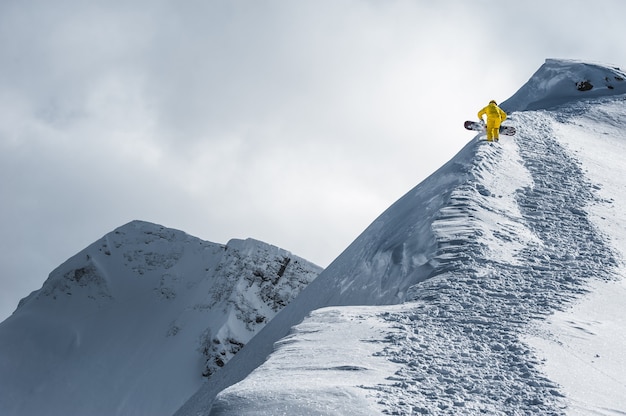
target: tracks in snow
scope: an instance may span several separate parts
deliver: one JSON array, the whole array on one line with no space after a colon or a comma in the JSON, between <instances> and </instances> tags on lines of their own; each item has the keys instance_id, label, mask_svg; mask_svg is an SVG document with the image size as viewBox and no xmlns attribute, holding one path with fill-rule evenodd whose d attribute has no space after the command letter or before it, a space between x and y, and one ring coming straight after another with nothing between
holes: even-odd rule
<instances>
[{"instance_id":1,"label":"tracks in snow","mask_svg":"<svg viewBox=\"0 0 626 416\"><path fill-rule=\"evenodd\" d=\"M532 351L519 339L523 329L534 319L542 319L585 292L585 283L593 278L605 279L612 275L616 263L610 248L590 222L583 208L594 201L593 188L576 161L559 144L551 129L552 117L547 113L531 112L515 114L519 125L515 143L504 141L500 147L480 144L473 178L455 190L433 227L438 237L437 265L429 278L412 288L412 310L403 313L391 312L382 316L401 329L381 355L404 365L394 376L394 385L377 386L379 401L387 414L541 414L562 415L564 404L559 387L542 375ZM498 177L520 160L531 180L529 184L523 184L511 194L515 209L507 212L501 202L506 196L498 195ZM514 258L506 260L497 249L519 240L522 227L532 234L514 253Z\"/></svg>"}]
</instances>

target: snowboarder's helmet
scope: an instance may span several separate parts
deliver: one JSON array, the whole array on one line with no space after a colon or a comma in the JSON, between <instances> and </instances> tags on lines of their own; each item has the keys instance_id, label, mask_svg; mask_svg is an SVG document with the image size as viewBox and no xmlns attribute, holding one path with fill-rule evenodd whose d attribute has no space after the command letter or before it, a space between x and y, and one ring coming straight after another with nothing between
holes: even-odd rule
<instances>
[{"instance_id":1,"label":"snowboarder's helmet","mask_svg":"<svg viewBox=\"0 0 626 416\"><path fill-rule=\"evenodd\" d=\"M493 104L492 103L496 105L497 105L497 104L495 100L491 100L489 103L489 104Z\"/></svg>"}]
</instances>

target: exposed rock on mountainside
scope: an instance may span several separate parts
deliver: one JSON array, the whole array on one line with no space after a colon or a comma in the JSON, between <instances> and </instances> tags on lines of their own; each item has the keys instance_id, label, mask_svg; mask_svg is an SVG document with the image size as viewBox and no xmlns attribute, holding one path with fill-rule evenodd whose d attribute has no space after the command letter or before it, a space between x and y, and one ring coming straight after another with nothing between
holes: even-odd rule
<instances>
[{"instance_id":1,"label":"exposed rock on mountainside","mask_svg":"<svg viewBox=\"0 0 626 416\"><path fill-rule=\"evenodd\" d=\"M145 222L133 221L108 234L68 260L52 272L42 288L21 301L15 313L0 325L0 413L15 415L41 414L46 409L54 409L57 414L127 414L136 413L169 415L211 375L230 360L253 336L318 275L321 269L285 250L254 240L232 240L225 245L206 242L176 230ZM65 400L71 393L73 400Z\"/></svg>"}]
</instances>

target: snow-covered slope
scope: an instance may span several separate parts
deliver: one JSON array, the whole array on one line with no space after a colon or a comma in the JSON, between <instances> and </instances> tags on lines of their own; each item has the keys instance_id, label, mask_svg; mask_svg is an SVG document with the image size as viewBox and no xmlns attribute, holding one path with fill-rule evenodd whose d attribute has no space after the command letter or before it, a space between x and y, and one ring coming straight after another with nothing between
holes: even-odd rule
<instances>
[{"instance_id":1,"label":"snow-covered slope","mask_svg":"<svg viewBox=\"0 0 626 416\"><path fill-rule=\"evenodd\" d=\"M626 302L623 261L626 250L626 178L623 162L626 149L626 75L615 68L572 61L549 60L503 107L515 111L508 122L515 124L519 134L493 145L473 139L456 157L390 207L309 286L179 410L175 415L264 415L287 414L327 415L428 414L606 414L626 414L626 363L622 353L626 329L618 313ZM593 318L583 315L594 309Z\"/></svg>"},{"instance_id":2,"label":"snow-covered slope","mask_svg":"<svg viewBox=\"0 0 626 416\"><path fill-rule=\"evenodd\" d=\"M587 100L591 98L618 95L626 93L626 74L619 68L600 64L569 60L548 59L537 71L523 87L501 105L504 110L508 112L517 111L546 109L583 98Z\"/></svg>"},{"instance_id":3,"label":"snow-covered slope","mask_svg":"<svg viewBox=\"0 0 626 416\"><path fill-rule=\"evenodd\" d=\"M313 310L332 305L367 305L398 304L405 300L409 288L432 274L438 264L433 260L438 248L435 230L430 226L439 216L439 211L449 198L452 191L468 180L473 164L475 148L468 146L465 150L392 206L375 221L290 304L265 327L263 333L251 340L249 346L245 348L214 378L204 386L177 414L184 415L206 414L215 395L224 388L240 380L261 364L272 351L274 342L287 335L291 327L299 322Z\"/></svg>"},{"instance_id":4,"label":"snow-covered slope","mask_svg":"<svg viewBox=\"0 0 626 416\"><path fill-rule=\"evenodd\" d=\"M144 222L134 221L115 230L76 255L52 272L42 288L21 301L17 311L0 325L0 414L5 415L140 415L170 415L212 374L221 367L312 280L320 273L320 268L282 249L254 240L232 240L226 245L205 242L179 231Z\"/></svg>"}]
</instances>

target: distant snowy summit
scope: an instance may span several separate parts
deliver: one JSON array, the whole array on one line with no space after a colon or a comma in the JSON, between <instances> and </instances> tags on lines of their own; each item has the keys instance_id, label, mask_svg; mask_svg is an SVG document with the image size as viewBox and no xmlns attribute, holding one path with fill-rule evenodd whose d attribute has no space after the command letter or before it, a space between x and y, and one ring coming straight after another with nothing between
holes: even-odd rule
<instances>
[{"instance_id":1,"label":"distant snowy summit","mask_svg":"<svg viewBox=\"0 0 626 416\"><path fill-rule=\"evenodd\" d=\"M321 272L321 268L283 249L255 240L232 240L225 245L206 242L180 231L141 221L133 221L113 231L72 257L52 272L41 288L22 300L14 314L0 325L0 414L45 414L51 408L58 414L172 414L201 384L204 376L209 376L222 367L268 322Z\"/></svg>"},{"instance_id":2,"label":"distant snowy summit","mask_svg":"<svg viewBox=\"0 0 626 416\"><path fill-rule=\"evenodd\" d=\"M592 63L574 60L547 59L543 65L536 71L526 84L521 87L512 97L502 103L502 107L508 112L517 111L545 109L564 104L574 100L595 98L603 96L617 95L626 93L626 73L619 68L597 63Z\"/></svg>"}]
</instances>

